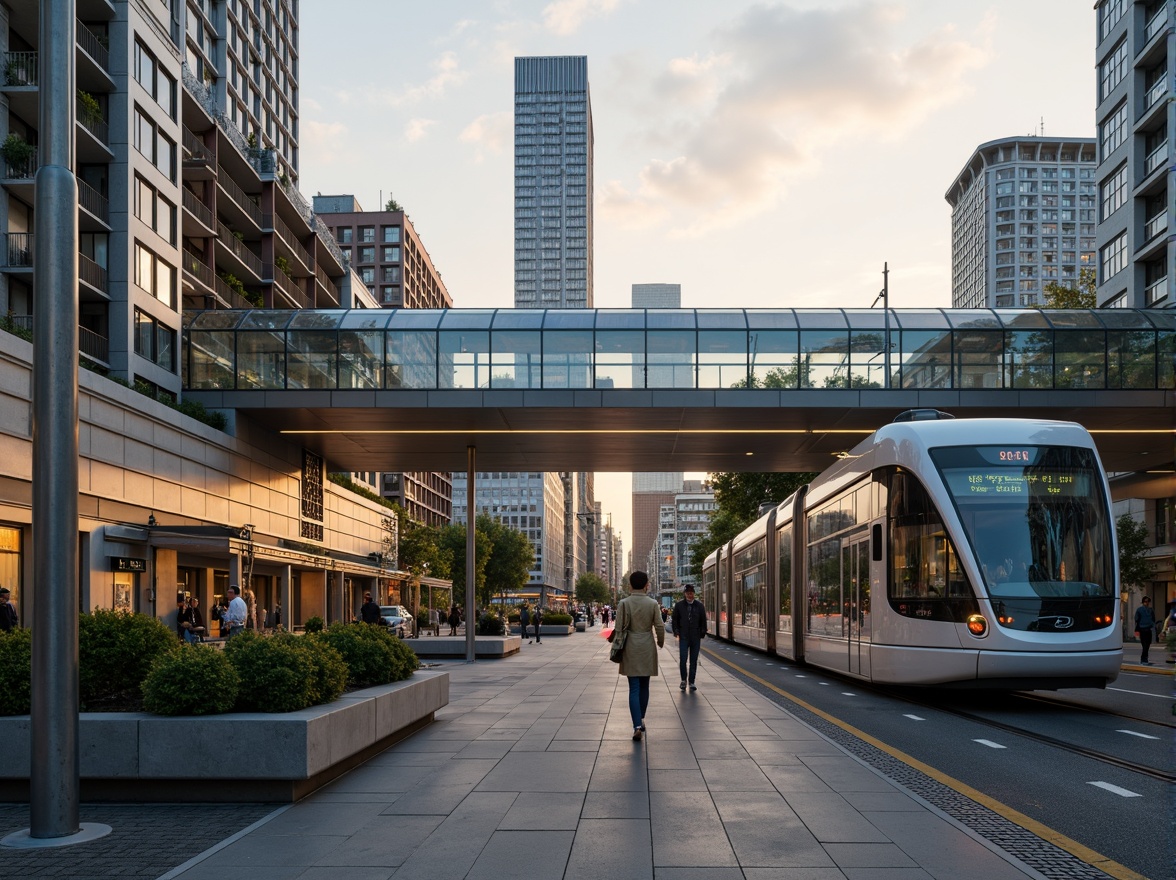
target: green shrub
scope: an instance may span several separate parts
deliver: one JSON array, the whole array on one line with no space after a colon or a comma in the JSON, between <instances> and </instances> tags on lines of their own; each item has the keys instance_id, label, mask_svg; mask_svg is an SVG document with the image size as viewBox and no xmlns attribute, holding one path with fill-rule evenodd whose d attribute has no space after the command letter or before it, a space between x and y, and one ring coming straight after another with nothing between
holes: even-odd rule
<instances>
[{"instance_id":1,"label":"green shrub","mask_svg":"<svg viewBox=\"0 0 1176 880\"><path fill-rule=\"evenodd\" d=\"M485 613L479 618L477 628L477 633L481 635L492 636L500 636L505 635L505 625L502 618L495 613L491 611Z\"/></svg>"},{"instance_id":2,"label":"green shrub","mask_svg":"<svg viewBox=\"0 0 1176 880\"><path fill-rule=\"evenodd\" d=\"M393 680L403 680L409 678L416 669L420 668L420 662L414 650L405 641L398 639L393 639L392 648L397 660L397 669Z\"/></svg>"},{"instance_id":3,"label":"green shrub","mask_svg":"<svg viewBox=\"0 0 1176 880\"><path fill-rule=\"evenodd\" d=\"M322 617L318 616L313 616L305 622L304 629L307 634L315 633L319 633L323 631L325 627L325 623Z\"/></svg>"},{"instance_id":4,"label":"green shrub","mask_svg":"<svg viewBox=\"0 0 1176 880\"><path fill-rule=\"evenodd\" d=\"M311 705L317 705L332 702L342 694L347 684L348 676L348 668L341 654L318 635L303 636L281 633L272 638L288 642L304 652L314 667L312 682Z\"/></svg>"},{"instance_id":5,"label":"green shrub","mask_svg":"<svg viewBox=\"0 0 1176 880\"><path fill-rule=\"evenodd\" d=\"M293 645L285 638L270 638L255 636L236 643L241 636L234 636L229 643L234 649L226 653L240 681L236 706L239 711L252 711L272 713L296 711L312 704L317 688L315 677L316 669L308 651Z\"/></svg>"},{"instance_id":6,"label":"green shrub","mask_svg":"<svg viewBox=\"0 0 1176 880\"><path fill-rule=\"evenodd\" d=\"M7 632L0 632L0 681L3 685L0 689L0 716L29 714L31 694L31 631L23 628L16 628Z\"/></svg>"},{"instance_id":7,"label":"green shrub","mask_svg":"<svg viewBox=\"0 0 1176 880\"><path fill-rule=\"evenodd\" d=\"M427 608L420 608L416 614L416 620L418 632L425 630L430 628L429 613Z\"/></svg>"},{"instance_id":8,"label":"green shrub","mask_svg":"<svg viewBox=\"0 0 1176 880\"><path fill-rule=\"evenodd\" d=\"M543 615L542 624L557 626L563 625L565 626L572 623L572 615L561 612L551 612Z\"/></svg>"},{"instance_id":9,"label":"green shrub","mask_svg":"<svg viewBox=\"0 0 1176 880\"><path fill-rule=\"evenodd\" d=\"M239 677L226 654L206 645L187 645L177 651L166 654L157 659L142 686L144 709L149 712L164 716L219 714L231 711L238 699Z\"/></svg>"},{"instance_id":10,"label":"green shrub","mask_svg":"<svg viewBox=\"0 0 1176 880\"><path fill-rule=\"evenodd\" d=\"M403 646L402 642L390 634L383 628L360 624L334 623L320 636L341 654L349 670L348 685L359 688L383 684L407 678L416 664L406 668L404 660L405 655L398 646ZM408 649L414 660L416 655Z\"/></svg>"},{"instance_id":11,"label":"green shrub","mask_svg":"<svg viewBox=\"0 0 1176 880\"><path fill-rule=\"evenodd\" d=\"M521 612L517 610L508 612L507 619L510 624L519 624L521 617Z\"/></svg>"},{"instance_id":12,"label":"green shrub","mask_svg":"<svg viewBox=\"0 0 1176 880\"><path fill-rule=\"evenodd\" d=\"M139 694L142 683L157 659L170 652L178 650L181 645L176 633L152 616L99 609L79 616L79 694L82 708L101 700Z\"/></svg>"}]
</instances>

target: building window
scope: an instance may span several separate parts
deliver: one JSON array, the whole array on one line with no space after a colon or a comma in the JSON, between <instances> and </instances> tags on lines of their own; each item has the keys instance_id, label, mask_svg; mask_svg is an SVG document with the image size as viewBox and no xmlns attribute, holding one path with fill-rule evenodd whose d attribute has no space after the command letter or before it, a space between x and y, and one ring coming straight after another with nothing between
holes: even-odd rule
<instances>
[{"instance_id":1,"label":"building window","mask_svg":"<svg viewBox=\"0 0 1176 880\"><path fill-rule=\"evenodd\" d=\"M375 242L375 228L372 226L364 226L360 228L360 241L366 243Z\"/></svg>"},{"instance_id":2,"label":"building window","mask_svg":"<svg viewBox=\"0 0 1176 880\"><path fill-rule=\"evenodd\" d=\"M135 308L134 316L135 324L135 353L174 373L175 355L175 332L145 312Z\"/></svg>"},{"instance_id":3,"label":"building window","mask_svg":"<svg viewBox=\"0 0 1176 880\"><path fill-rule=\"evenodd\" d=\"M1127 251L1126 232L1122 232L1102 249L1100 262L1102 272L1101 283L1105 283L1125 268L1127 263Z\"/></svg>"},{"instance_id":4,"label":"building window","mask_svg":"<svg viewBox=\"0 0 1176 880\"><path fill-rule=\"evenodd\" d=\"M1122 80L1128 71L1127 58L1127 43L1125 35L1116 45L1109 55L1100 65L1100 100L1105 100Z\"/></svg>"},{"instance_id":5,"label":"building window","mask_svg":"<svg viewBox=\"0 0 1176 880\"><path fill-rule=\"evenodd\" d=\"M134 113L134 145L137 151L151 162L170 180L175 181L175 156L176 146L174 142L160 131L152 119L136 106Z\"/></svg>"},{"instance_id":6,"label":"building window","mask_svg":"<svg viewBox=\"0 0 1176 880\"><path fill-rule=\"evenodd\" d=\"M1122 17L1128 4L1128 0L1106 0L1099 8L1099 40L1106 39L1115 26Z\"/></svg>"},{"instance_id":7,"label":"building window","mask_svg":"<svg viewBox=\"0 0 1176 880\"><path fill-rule=\"evenodd\" d=\"M384 226L382 229L382 241L385 243L400 243L400 226Z\"/></svg>"},{"instance_id":8,"label":"building window","mask_svg":"<svg viewBox=\"0 0 1176 880\"><path fill-rule=\"evenodd\" d=\"M337 242L348 244L353 242L353 229L350 227L340 227L337 231Z\"/></svg>"},{"instance_id":9,"label":"building window","mask_svg":"<svg viewBox=\"0 0 1176 880\"><path fill-rule=\"evenodd\" d=\"M134 246L135 258L135 285L152 295L171 308L175 309L175 269L160 258L153 252L136 241Z\"/></svg>"},{"instance_id":10,"label":"building window","mask_svg":"<svg viewBox=\"0 0 1176 880\"><path fill-rule=\"evenodd\" d=\"M1101 184L1101 219L1105 220L1109 217L1123 205L1126 193L1127 173L1127 167L1125 161Z\"/></svg>"},{"instance_id":11,"label":"building window","mask_svg":"<svg viewBox=\"0 0 1176 880\"><path fill-rule=\"evenodd\" d=\"M176 81L163 70L152 53L136 40L134 52L134 73L136 81L145 89L170 118L175 119L176 99Z\"/></svg>"},{"instance_id":12,"label":"building window","mask_svg":"<svg viewBox=\"0 0 1176 880\"><path fill-rule=\"evenodd\" d=\"M1115 107L1100 126L1100 135L1101 155L1104 160L1123 143L1126 136L1127 109L1126 100Z\"/></svg>"},{"instance_id":13,"label":"building window","mask_svg":"<svg viewBox=\"0 0 1176 880\"><path fill-rule=\"evenodd\" d=\"M371 263L375 262L375 247L359 247L359 257L358 261L361 263Z\"/></svg>"},{"instance_id":14,"label":"building window","mask_svg":"<svg viewBox=\"0 0 1176 880\"><path fill-rule=\"evenodd\" d=\"M399 266L385 266L383 269L383 281L386 283L399 283L401 279L401 270Z\"/></svg>"},{"instance_id":15,"label":"building window","mask_svg":"<svg viewBox=\"0 0 1176 880\"><path fill-rule=\"evenodd\" d=\"M171 202L161 197L153 187L137 175L135 181L135 200L134 207L136 217L147 225L171 245L176 244L176 208Z\"/></svg>"},{"instance_id":16,"label":"building window","mask_svg":"<svg viewBox=\"0 0 1176 880\"><path fill-rule=\"evenodd\" d=\"M370 267L365 267L360 269L360 273L361 279L365 285L371 285L374 281L374 269Z\"/></svg>"}]
</instances>

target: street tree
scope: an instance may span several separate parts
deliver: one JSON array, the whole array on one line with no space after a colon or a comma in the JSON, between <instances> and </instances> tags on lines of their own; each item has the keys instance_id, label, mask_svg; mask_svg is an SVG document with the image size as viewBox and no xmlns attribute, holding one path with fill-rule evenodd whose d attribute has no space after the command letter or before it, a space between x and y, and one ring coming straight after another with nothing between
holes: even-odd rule
<instances>
[{"instance_id":1,"label":"street tree","mask_svg":"<svg viewBox=\"0 0 1176 880\"><path fill-rule=\"evenodd\" d=\"M1083 267L1079 273L1079 277L1075 285L1064 285L1056 281L1048 282L1043 289L1044 298L1043 309L1092 309L1097 307L1096 282L1096 274L1093 267Z\"/></svg>"},{"instance_id":2,"label":"street tree","mask_svg":"<svg viewBox=\"0 0 1176 880\"><path fill-rule=\"evenodd\" d=\"M1146 582L1151 581L1153 574L1152 566L1147 558L1148 544L1148 530L1145 524L1137 521L1128 512L1116 519L1116 531L1118 545L1120 584L1129 591L1140 588Z\"/></svg>"},{"instance_id":3,"label":"street tree","mask_svg":"<svg viewBox=\"0 0 1176 880\"><path fill-rule=\"evenodd\" d=\"M593 572L585 572L578 577L575 584L575 597L578 602L585 603L599 603L606 604L611 600L611 592L603 579Z\"/></svg>"},{"instance_id":4,"label":"street tree","mask_svg":"<svg viewBox=\"0 0 1176 880\"><path fill-rule=\"evenodd\" d=\"M476 530L489 538L490 546L485 572L485 586L479 587L478 596L479 602L484 608L492 603L493 597L515 591L527 584L535 558L533 546L525 534L483 513L476 517Z\"/></svg>"},{"instance_id":5,"label":"street tree","mask_svg":"<svg viewBox=\"0 0 1176 880\"><path fill-rule=\"evenodd\" d=\"M439 529L439 545L449 560L449 575L452 580L454 601L460 607L465 608L466 584L466 527L464 523L454 523ZM486 581L486 567L492 545L489 537L475 527L475 596L480 595Z\"/></svg>"},{"instance_id":6,"label":"street tree","mask_svg":"<svg viewBox=\"0 0 1176 880\"><path fill-rule=\"evenodd\" d=\"M429 571L440 577L447 564L440 547L438 530L414 519L402 505L394 503L392 507L395 519L394 524L391 517L383 517L382 524L387 535L395 528L398 533L396 544L396 568L409 574L410 602L414 623L414 633L420 604L420 579Z\"/></svg>"}]
</instances>

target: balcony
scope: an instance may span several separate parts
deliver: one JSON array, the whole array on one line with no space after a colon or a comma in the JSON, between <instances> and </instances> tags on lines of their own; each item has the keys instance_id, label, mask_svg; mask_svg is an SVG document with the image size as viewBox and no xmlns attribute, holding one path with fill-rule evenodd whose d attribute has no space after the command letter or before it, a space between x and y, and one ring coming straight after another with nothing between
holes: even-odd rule
<instances>
[{"instance_id":1,"label":"balcony","mask_svg":"<svg viewBox=\"0 0 1176 880\"><path fill-rule=\"evenodd\" d=\"M207 84L197 77L187 62L182 63L182 81L185 88L199 106L207 113L210 120L216 120L220 113L215 98Z\"/></svg>"},{"instance_id":2,"label":"balcony","mask_svg":"<svg viewBox=\"0 0 1176 880\"><path fill-rule=\"evenodd\" d=\"M301 262L304 268L309 271L314 264L313 258L299 240L296 234L275 214L263 214L263 228L272 228L294 257Z\"/></svg>"},{"instance_id":3,"label":"balcony","mask_svg":"<svg viewBox=\"0 0 1176 880\"><path fill-rule=\"evenodd\" d=\"M79 178L78 180L79 206L109 229L110 214L109 201L95 189Z\"/></svg>"},{"instance_id":4,"label":"balcony","mask_svg":"<svg viewBox=\"0 0 1176 880\"><path fill-rule=\"evenodd\" d=\"M330 279L321 267L316 266L314 271L317 283L321 289L325 292L329 305L321 305L318 307L338 307L341 301L339 288ZM316 297L316 306L318 303L318 297Z\"/></svg>"},{"instance_id":5,"label":"balcony","mask_svg":"<svg viewBox=\"0 0 1176 880\"><path fill-rule=\"evenodd\" d=\"M309 299L304 291L277 266L270 264L265 264L265 277L273 279L275 294L273 306L275 309L284 308L298 308L305 309L311 307ZM284 305L280 303L276 294L279 290L292 305Z\"/></svg>"},{"instance_id":6,"label":"balcony","mask_svg":"<svg viewBox=\"0 0 1176 880\"><path fill-rule=\"evenodd\" d=\"M38 51L11 51L4 54L4 78L3 87L10 88L38 87Z\"/></svg>"},{"instance_id":7,"label":"balcony","mask_svg":"<svg viewBox=\"0 0 1176 880\"><path fill-rule=\"evenodd\" d=\"M212 211L200 201L194 193L183 187L182 192L182 205L185 211L203 226L203 229L193 229L190 224L185 223L185 234L197 237L210 237L216 227Z\"/></svg>"},{"instance_id":8,"label":"balcony","mask_svg":"<svg viewBox=\"0 0 1176 880\"><path fill-rule=\"evenodd\" d=\"M1145 97L1145 104L1144 111L1145 113L1167 95L1169 88L1168 80L1166 70L1159 74L1157 81L1149 87Z\"/></svg>"},{"instance_id":9,"label":"balcony","mask_svg":"<svg viewBox=\"0 0 1176 880\"><path fill-rule=\"evenodd\" d=\"M79 253L78 258L78 265L79 281L105 296L109 294L107 275L107 270L92 259L83 254Z\"/></svg>"},{"instance_id":10,"label":"balcony","mask_svg":"<svg viewBox=\"0 0 1176 880\"><path fill-rule=\"evenodd\" d=\"M232 180L222 167L217 165L217 183L237 208L255 225L258 230L262 229L263 217L262 212L256 201L247 194Z\"/></svg>"},{"instance_id":11,"label":"balcony","mask_svg":"<svg viewBox=\"0 0 1176 880\"><path fill-rule=\"evenodd\" d=\"M198 282L209 292L215 291L215 284L216 276L212 269L195 256L186 252L182 255L182 266L184 274Z\"/></svg>"},{"instance_id":12,"label":"balcony","mask_svg":"<svg viewBox=\"0 0 1176 880\"><path fill-rule=\"evenodd\" d=\"M348 262L345 258L342 251L330 230L321 218L315 215L313 225L320 242L326 247L327 251L333 255L337 261L340 268L344 269L348 266Z\"/></svg>"},{"instance_id":13,"label":"balcony","mask_svg":"<svg viewBox=\"0 0 1176 880\"><path fill-rule=\"evenodd\" d=\"M1144 229L1144 236L1145 242L1149 242L1158 236L1166 232L1168 228L1168 210L1164 209L1146 221Z\"/></svg>"},{"instance_id":14,"label":"balcony","mask_svg":"<svg viewBox=\"0 0 1176 880\"><path fill-rule=\"evenodd\" d=\"M216 173L216 163L212 151L192 132L185 125L182 129L182 141L183 151L182 164L185 179L192 180L198 179L205 180L213 178Z\"/></svg>"},{"instance_id":15,"label":"balcony","mask_svg":"<svg viewBox=\"0 0 1176 880\"><path fill-rule=\"evenodd\" d=\"M78 47L82 49L108 77L110 73L109 52L108 46L103 44L102 40L80 21L76 21L76 38Z\"/></svg>"},{"instance_id":16,"label":"balcony","mask_svg":"<svg viewBox=\"0 0 1176 880\"><path fill-rule=\"evenodd\" d=\"M1145 303L1147 307L1153 307L1165 299L1167 295L1167 275L1155 280L1146 286L1145 291Z\"/></svg>"},{"instance_id":17,"label":"balcony","mask_svg":"<svg viewBox=\"0 0 1176 880\"><path fill-rule=\"evenodd\" d=\"M109 344L107 338L79 324L78 331L79 352L105 365L109 365ZM33 329L33 315L11 315L7 317L15 327L19 327L31 333Z\"/></svg>"},{"instance_id":18,"label":"balcony","mask_svg":"<svg viewBox=\"0 0 1176 880\"><path fill-rule=\"evenodd\" d=\"M1168 147L1168 140L1166 139L1147 155L1145 162L1144 177L1150 176L1155 170L1164 166L1167 162L1169 158Z\"/></svg>"},{"instance_id":19,"label":"balcony","mask_svg":"<svg viewBox=\"0 0 1176 880\"><path fill-rule=\"evenodd\" d=\"M7 189L30 204L32 204L35 198L34 181L38 165L35 149L29 157L22 161L12 162L5 161L3 175L4 184Z\"/></svg>"},{"instance_id":20,"label":"balcony","mask_svg":"<svg viewBox=\"0 0 1176 880\"><path fill-rule=\"evenodd\" d=\"M259 280L265 277L263 265L260 259L251 251L245 245L225 224L218 221L216 227L218 235L217 241L240 261L243 266Z\"/></svg>"},{"instance_id":21,"label":"balcony","mask_svg":"<svg viewBox=\"0 0 1176 880\"><path fill-rule=\"evenodd\" d=\"M1151 41L1157 34L1167 26L1168 22L1168 4L1162 3L1145 25L1143 44L1145 45Z\"/></svg>"},{"instance_id":22,"label":"balcony","mask_svg":"<svg viewBox=\"0 0 1176 880\"><path fill-rule=\"evenodd\" d=\"M6 258L5 267L11 269L31 269L33 265L33 235L29 233L5 233L6 242L5 253Z\"/></svg>"},{"instance_id":23,"label":"balcony","mask_svg":"<svg viewBox=\"0 0 1176 880\"><path fill-rule=\"evenodd\" d=\"M218 300L224 304L220 307L232 309L251 309L256 307L254 303L247 299L227 284L224 280L217 276L214 280L214 287Z\"/></svg>"}]
</instances>

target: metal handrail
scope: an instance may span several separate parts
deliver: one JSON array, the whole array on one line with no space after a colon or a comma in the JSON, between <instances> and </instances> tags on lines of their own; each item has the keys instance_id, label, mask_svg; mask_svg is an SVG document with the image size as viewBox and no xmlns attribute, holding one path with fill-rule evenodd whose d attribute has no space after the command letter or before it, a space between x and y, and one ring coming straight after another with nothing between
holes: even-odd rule
<instances>
[{"instance_id":1,"label":"metal handrail","mask_svg":"<svg viewBox=\"0 0 1176 880\"><path fill-rule=\"evenodd\" d=\"M219 276L219 275L214 278L214 288L217 294L227 305L231 309L251 309L256 306L230 286Z\"/></svg>"},{"instance_id":2,"label":"metal handrail","mask_svg":"<svg viewBox=\"0 0 1176 880\"><path fill-rule=\"evenodd\" d=\"M77 114L77 122L87 130L104 145L109 146L109 126L105 119L98 115L88 117L82 114Z\"/></svg>"},{"instance_id":3,"label":"metal handrail","mask_svg":"<svg viewBox=\"0 0 1176 880\"><path fill-rule=\"evenodd\" d=\"M1157 10L1145 25L1143 45L1145 45L1167 24L1168 10L1168 4L1162 2Z\"/></svg>"},{"instance_id":4,"label":"metal handrail","mask_svg":"<svg viewBox=\"0 0 1176 880\"><path fill-rule=\"evenodd\" d=\"M38 166L36 153L35 153L22 162L15 163L8 161L5 162L5 179L16 180L31 180L35 177Z\"/></svg>"},{"instance_id":5,"label":"metal handrail","mask_svg":"<svg viewBox=\"0 0 1176 880\"><path fill-rule=\"evenodd\" d=\"M185 87L207 113L214 119L218 119L220 114L215 98L210 89L192 71L189 64L185 61L182 65L182 80Z\"/></svg>"},{"instance_id":6,"label":"metal handrail","mask_svg":"<svg viewBox=\"0 0 1176 880\"><path fill-rule=\"evenodd\" d=\"M308 270L313 266L314 262L306 248L302 245L293 230L276 215L262 215L269 219L272 224L271 228L275 230L279 236L290 248Z\"/></svg>"},{"instance_id":7,"label":"metal handrail","mask_svg":"<svg viewBox=\"0 0 1176 880\"><path fill-rule=\"evenodd\" d=\"M207 288L211 290L215 288L215 274L212 269L192 254L185 252L183 255L182 264L183 270L198 280Z\"/></svg>"},{"instance_id":8,"label":"metal handrail","mask_svg":"<svg viewBox=\"0 0 1176 880\"><path fill-rule=\"evenodd\" d=\"M340 292L338 287L329 277L321 267L315 266L315 276L320 286L324 288L336 306L341 302Z\"/></svg>"},{"instance_id":9,"label":"metal handrail","mask_svg":"<svg viewBox=\"0 0 1176 880\"><path fill-rule=\"evenodd\" d=\"M182 190L182 205L187 210L201 222L210 229L214 228L214 221L212 211L198 199L194 193L184 187Z\"/></svg>"},{"instance_id":10,"label":"metal handrail","mask_svg":"<svg viewBox=\"0 0 1176 880\"><path fill-rule=\"evenodd\" d=\"M346 268L349 264L342 251L326 223L316 214L313 218L313 225L320 241L325 245L327 249L338 261L340 266Z\"/></svg>"},{"instance_id":11,"label":"metal handrail","mask_svg":"<svg viewBox=\"0 0 1176 880\"><path fill-rule=\"evenodd\" d=\"M305 292L299 289L295 283L279 268L272 264L265 264L266 277L273 279L274 285L278 288L296 304L295 308L310 308L310 301ZM276 301L274 308L278 308Z\"/></svg>"},{"instance_id":12,"label":"metal handrail","mask_svg":"<svg viewBox=\"0 0 1176 880\"><path fill-rule=\"evenodd\" d=\"M1164 139L1145 159L1145 176L1149 175L1158 168L1164 165L1168 157L1168 140Z\"/></svg>"},{"instance_id":13,"label":"metal handrail","mask_svg":"<svg viewBox=\"0 0 1176 880\"><path fill-rule=\"evenodd\" d=\"M105 72L110 73L109 58L109 50L87 26L79 20L76 23L76 37L77 43Z\"/></svg>"},{"instance_id":14,"label":"metal handrail","mask_svg":"<svg viewBox=\"0 0 1176 880\"><path fill-rule=\"evenodd\" d=\"M109 223L109 200L83 180L78 178L79 204L92 215L97 217L105 223Z\"/></svg>"},{"instance_id":15,"label":"metal handrail","mask_svg":"<svg viewBox=\"0 0 1176 880\"><path fill-rule=\"evenodd\" d=\"M39 85L38 51L9 51L4 54L4 85L10 87L34 87Z\"/></svg>"},{"instance_id":16,"label":"metal handrail","mask_svg":"<svg viewBox=\"0 0 1176 880\"><path fill-rule=\"evenodd\" d=\"M1149 109L1162 99L1168 93L1169 85L1166 73L1148 89L1145 101L1145 110Z\"/></svg>"},{"instance_id":17,"label":"metal handrail","mask_svg":"<svg viewBox=\"0 0 1176 880\"><path fill-rule=\"evenodd\" d=\"M92 259L84 254L79 253L78 258L79 279L104 293L108 293L107 270Z\"/></svg>"},{"instance_id":18,"label":"metal handrail","mask_svg":"<svg viewBox=\"0 0 1176 880\"><path fill-rule=\"evenodd\" d=\"M259 279L265 277L262 261L243 244L224 223L217 221L218 240L241 260Z\"/></svg>"},{"instance_id":19,"label":"metal handrail","mask_svg":"<svg viewBox=\"0 0 1176 880\"><path fill-rule=\"evenodd\" d=\"M210 165L214 162L214 157L211 151L198 137L185 126L182 126L182 143L185 150L189 153L191 160L205 163Z\"/></svg>"},{"instance_id":20,"label":"metal handrail","mask_svg":"<svg viewBox=\"0 0 1176 880\"><path fill-rule=\"evenodd\" d=\"M231 178L218 163L217 170L217 184L223 188L232 201L254 220L260 230L263 220L262 212L259 206Z\"/></svg>"},{"instance_id":21,"label":"metal handrail","mask_svg":"<svg viewBox=\"0 0 1176 880\"><path fill-rule=\"evenodd\" d=\"M109 363L109 343L107 338L79 324L79 351L84 354L94 359L105 363Z\"/></svg>"},{"instance_id":22,"label":"metal handrail","mask_svg":"<svg viewBox=\"0 0 1176 880\"><path fill-rule=\"evenodd\" d=\"M1168 229L1168 212L1166 208L1152 217L1147 219L1145 223L1145 234L1144 238L1145 242L1150 241Z\"/></svg>"},{"instance_id":23,"label":"metal handrail","mask_svg":"<svg viewBox=\"0 0 1176 880\"><path fill-rule=\"evenodd\" d=\"M6 233L6 266L11 267L33 267L33 248L34 242L32 233Z\"/></svg>"}]
</instances>

